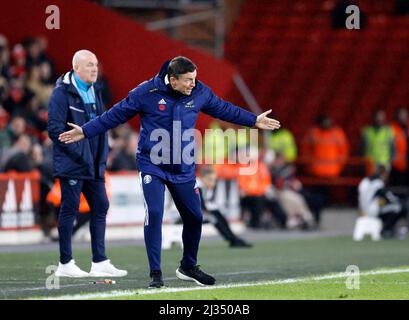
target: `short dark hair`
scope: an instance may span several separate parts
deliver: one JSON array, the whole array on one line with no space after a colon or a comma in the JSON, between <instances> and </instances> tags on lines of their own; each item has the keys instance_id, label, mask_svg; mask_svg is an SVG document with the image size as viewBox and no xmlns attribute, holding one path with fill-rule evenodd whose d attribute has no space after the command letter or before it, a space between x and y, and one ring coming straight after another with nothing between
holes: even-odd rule
<instances>
[{"instance_id":1,"label":"short dark hair","mask_svg":"<svg viewBox=\"0 0 409 320\"><path fill-rule=\"evenodd\" d=\"M189 59L183 56L177 56L171 60L168 66L167 72L169 76L174 76L177 80L179 76L180 75L197 70L197 66Z\"/></svg>"}]
</instances>

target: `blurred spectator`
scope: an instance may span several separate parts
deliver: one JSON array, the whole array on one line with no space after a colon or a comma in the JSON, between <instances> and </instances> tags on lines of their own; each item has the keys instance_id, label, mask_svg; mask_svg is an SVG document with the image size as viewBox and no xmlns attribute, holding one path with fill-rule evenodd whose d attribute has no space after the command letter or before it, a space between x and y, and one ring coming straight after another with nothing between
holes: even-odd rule
<instances>
[{"instance_id":1,"label":"blurred spectator","mask_svg":"<svg viewBox=\"0 0 409 320\"><path fill-rule=\"evenodd\" d=\"M108 81L103 72L103 67L101 63L99 63L98 66L98 76L97 83L101 86L102 90L102 100L105 106L111 105L112 101L112 92Z\"/></svg>"},{"instance_id":2,"label":"blurred spectator","mask_svg":"<svg viewBox=\"0 0 409 320\"><path fill-rule=\"evenodd\" d=\"M8 82L6 78L0 76L0 103L2 106L3 108L3 102L5 99L8 93Z\"/></svg>"},{"instance_id":3,"label":"blurred spectator","mask_svg":"<svg viewBox=\"0 0 409 320\"><path fill-rule=\"evenodd\" d=\"M253 161L258 159L257 172L251 175L238 175L238 182L241 199L240 203L242 208L248 210L250 213L250 217L248 227L256 229L261 228L260 219L265 209L271 212L275 220L283 230L286 227L287 217L285 212L276 198L275 191L272 185L271 176L267 166L255 156L256 152L251 149L250 154Z\"/></svg>"},{"instance_id":4,"label":"blurred spectator","mask_svg":"<svg viewBox=\"0 0 409 320\"><path fill-rule=\"evenodd\" d=\"M24 77L26 73L26 52L24 48L21 44L16 44L13 48L11 53L12 61L12 65L10 69L10 75L15 78Z\"/></svg>"},{"instance_id":5,"label":"blurred spectator","mask_svg":"<svg viewBox=\"0 0 409 320\"><path fill-rule=\"evenodd\" d=\"M119 171L123 170L132 171L136 171L136 165L135 156L137 148L138 142L138 133L132 132L125 141L124 145L118 153L114 157L110 166L110 171Z\"/></svg>"},{"instance_id":6,"label":"blurred spectator","mask_svg":"<svg viewBox=\"0 0 409 320\"><path fill-rule=\"evenodd\" d=\"M0 79L3 78L7 80L8 79L10 75L9 70L10 66L9 57L10 52L9 51L8 42L7 38L0 34Z\"/></svg>"},{"instance_id":7,"label":"blurred spectator","mask_svg":"<svg viewBox=\"0 0 409 320\"><path fill-rule=\"evenodd\" d=\"M12 171L13 170L19 172L28 172L32 171L35 167L35 165L30 155L31 154L32 144L31 139L27 134L23 134L17 137L12 146L5 155L4 168L4 172Z\"/></svg>"},{"instance_id":8,"label":"blurred spectator","mask_svg":"<svg viewBox=\"0 0 409 320\"><path fill-rule=\"evenodd\" d=\"M337 126L333 126L331 118L325 115L322 115L317 118L316 126L309 130L302 144L302 157L307 160L307 171L311 174L318 177L335 177L339 176L344 166L348 156L349 150L349 145L343 129Z\"/></svg>"},{"instance_id":9,"label":"blurred spectator","mask_svg":"<svg viewBox=\"0 0 409 320\"><path fill-rule=\"evenodd\" d=\"M10 81L10 86L9 91L4 101L3 105L7 112L8 112L12 115L17 115L22 113L26 105L30 99L34 94L30 90L25 87L23 78L19 78L13 77Z\"/></svg>"},{"instance_id":10,"label":"blurred spectator","mask_svg":"<svg viewBox=\"0 0 409 320\"><path fill-rule=\"evenodd\" d=\"M39 64L34 64L29 67L28 71L27 82L26 81L27 88L31 90L37 97L39 101L42 106L48 106L48 101L51 95L53 89L53 85L43 83L42 79L41 68Z\"/></svg>"},{"instance_id":11,"label":"blurred spectator","mask_svg":"<svg viewBox=\"0 0 409 320\"><path fill-rule=\"evenodd\" d=\"M270 145L269 145L272 150L283 155L286 161L291 163L295 161L297 156L297 148L293 134L287 129L281 127L277 130L271 131Z\"/></svg>"},{"instance_id":12,"label":"blurred spectator","mask_svg":"<svg viewBox=\"0 0 409 320\"><path fill-rule=\"evenodd\" d=\"M46 85L50 85L54 86L56 79L55 81L55 76L52 69L52 65L47 61L44 61L40 63L39 62L41 81Z\"/></svg>"},{"instance_id":13,"label":"blurred spectator","mask_svg":"<svg viewBox=\"0 0 409 320\"><path fill-rule=\"evenodd\" d=\"M383 223L383 227L381 233L383 237L388 238L393 237L395 233L395 227L398 221L402 218L404 218L407 224L408 215L408 199L401 199L386 189L386 185L389 174L387 167L383 165L377 165L373 174L363 179L360 183L358 189L359 203L359 207L361 215L366 216L377 217L381 219Z\"/></svg>"},{"instance_id":14,"label":"blurred spectator","mask_svg":"<svg viewBox=\"0 0 409 320\"><path fill-rule=\"evenodd\" d=\"M56 218L55 220L56 215L55 214L54 209L47 201L47 196L51 189L53 185L54 181L52 174L52 157L51 160L49 156L50 148L50 144L51 140L48 138L48 147L44 149L40 144L34 144L32 149L31 156L34 164L34 168L38 170L40 174L40 190L39 213L39 223L45 235L49 235L50 231L55 224Z\"/></svg>"},{"instance_id":15,"label":"blurred spectator","mask_svg":"<svg viewBox=\"0 0 409 320\"><path fill-rule=\"evenodd\" d=\"M209 217L209 221L213 224L220 234L225 240L229 242L230 247L251 247L251 244L248 243L234 234L230 227L228 222L222 213L215 201L216 192L215 192L217 181L217 177L215 172L211 166L203 166L200 171L200 176L197 180L197 184L200 192L202 209L205 214L205 218Z\"/></svg>"},{"instance_id":16,"label":"blurred spectator","mask_svg":"<svg viewBox=\"0 0 409 320\"><path fill-rule=\"evenodd\" d=\"M54 84L55 81L54 66L52 62L49 58L46 53L48 42L45 37L40 37L36 38L27 38L23 41L23 45L25 49L27 54L26 59L26 66L29 70L33 65L38 65L40 68L40 73L44 84Z\"/></svg>"},{"instance_id":17,"label":"blurred spectator","mask_svg":"<svg viewBox=\"0 0 409 320\"><path fill-rule=\"evenodd\" d=\"M47 115L48 117L47 110L43 107L41 105L36 95L31 96L21 114L26 120L29 128L28 129L29 132L41 140L43 140L43 135L47 130Z\"/></svg>"},{"instance_id":18,"label":"blurred spectator","mask_svg":"<svg viewBox=\"0 0 409 320\"><path fill-rule=\"evenodd\" d=\"M373 172L374 165L383 165L389 167L394 156L395 149L394 142L394 137L392 128L387 124L385 111L381 110L377 110L373 116L373 124L365 127L362 132L362 146L363 154L369 161L371 168L368 168L368 172Z\"/></svg>"},{"instance_id":19,"label":"blurred spectator","mask_svg":"<svg viewBox=\"0 0 409 320\"><path fill-rule=\"evenodd\" d=\"M270 168L272 177L272 181L275 187L278 191L283 190L288 190L296 193L303 198L301 199L297 199L295 204L301 207L300 211L301 215L296 215L289 224L299 226L304 229L311 229L313 225L311 218L311 212L315 222L315 226L319 226L321 213L324 205L323 200L320 194L303 188L302 183L297 178L295 174L296 173L296 169L294 165L286 161L285 156L277 152L268 164ZM285 205L281 202L283 207L287 212ZM285 201L285 199L281 199L281 201ZM306 205L303 202L305 201Z\"/></svg>"},{"instance_id":20,"label":"blurred spectator","mask_svg":"<svg viewBox=\"0 0 409 320\"><path fill-rule=\"evenodd\" d=\"M16 139L26 131L26 122L24 118L20 116L16 116L12 118L8 126L2 128L0 132L0 139L1 145L0 143L1 148L0 149L5 149L11 146Z\"/></svg>"},{"instance_id":21,"label":"blurred spectator","mask_svg":"<svg viewBox=\"0 0 409 320\"><path fill-rule=\"evenodd\" d=\"M391 185L402 186L409 185L408 165L409 155L408 145L409 139L409 127L408 110L405 108L399 108L396 112L395 117L395 121L391 124L392 130L394 135L395 151L394 157L392 163L392 169L390 178L391 182Z\"/></svg>"}]
</instances>

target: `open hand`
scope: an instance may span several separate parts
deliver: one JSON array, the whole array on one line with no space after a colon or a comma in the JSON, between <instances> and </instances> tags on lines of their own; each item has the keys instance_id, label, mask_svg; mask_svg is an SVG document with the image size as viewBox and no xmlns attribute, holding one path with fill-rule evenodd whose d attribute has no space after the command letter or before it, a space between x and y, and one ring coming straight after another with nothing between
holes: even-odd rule
<instances>
[{"instance_id":1,"label":"open hand","mask_svg":"<svg viewBox=\"0 0 409 320\"><path fill-rule=\"evenodd\" d=\"M258 116L256 121L255 126L260 129L265 129L274 130L280 128L280 122L277 120L270 118L267 117L268 114L272 112L271 108L270 110L267 111L263 113Z\"/></svg>"},{"instance_id":2,"label":"open hand","mask_svg":"<svg viewBox=\"0 0 409 320\"><path fill-rule=\"evenodd\" d=\"M72 130L64 132L59 135L59 141L63 142L67 144L77 142L85 138L83 131L81 127L75 124L71 123L68 122L67 124L73 128Z\"/></svg>"}]
</instances>

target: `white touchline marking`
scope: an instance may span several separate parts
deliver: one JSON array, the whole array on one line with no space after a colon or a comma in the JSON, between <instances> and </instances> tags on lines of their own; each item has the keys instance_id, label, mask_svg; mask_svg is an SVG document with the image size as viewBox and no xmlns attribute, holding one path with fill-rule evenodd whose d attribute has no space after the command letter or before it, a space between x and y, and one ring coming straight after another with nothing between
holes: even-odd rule
<instances>
[{"instance_id":1,"label":"white touchline marking","mask_svg":"<svg viewBox=\"0 0 409 320\"><path fill-rule=\"evenodd\" d=\"M253 274L268 273L267 269L266 271L259 270L261 271L240 271L234 272L216 273L213 275L218 276L241 275L248 274ZM44 286L38 287L17 288L13 289L5 289L4 292L12 292L39 291L43 291L48 289ZM64 285L60 285L60 288L78 287L89 286L89 282L85 283L69 284ZM11 280L6 283L13 284L19 284L17 283L26 284L35 284L38 282L30 281L15 281ZM174 277L167 277L162 280L167 281L180 280L176 276ZM135 281L134 279L121 279L121 282L128 282ZM45 279L38 279L38 281L42 281ZM7 281L0 281L1 283L5 283Z\"/></svg>"},{"instance_id":2,"label":"white touchline marking","mask_svg":"<svg viewBox=\"0 0 409 320\"><path fill-rule=\"evenodd\" d=\"M178 287L174 288L152 289L126 290L118 290L102 293L78 294L44 298L44 300L79 300L118 297L136 295L151 295L163 293L185 292L189 291L210 290L228 288L246 287L262 285L275 285L295 283L317 281L347 277L349 275L344 272L340 273L337 273L318 276L283 279L281 280L262 281L243 283L197 287ZM376 275L400 273L409 273L409 268L402 268L400 269L396 269L376 270L360 272L360 276Z\"/></svg>"}]
</instances>

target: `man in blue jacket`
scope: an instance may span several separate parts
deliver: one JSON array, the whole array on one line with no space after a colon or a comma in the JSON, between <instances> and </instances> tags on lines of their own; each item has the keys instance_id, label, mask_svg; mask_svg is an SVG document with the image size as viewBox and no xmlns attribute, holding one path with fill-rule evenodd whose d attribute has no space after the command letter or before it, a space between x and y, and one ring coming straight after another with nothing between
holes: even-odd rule
<instances>
[{"instance_id":1,"label":"man in blue jacket","mask_svg":"<svg viewBox=\"0 0 409 320\"><path fill-rule=\"evenodd\" d=\"M188 58L179 56L165 62L160 71L155 77L142 83L130 92L127 97L100 116L82 126L69 124L73 129L60 135L59 140L68 144L80 141L84 138L90 139L127 121L139 113L141 120L140 138L137 151L136 164L139 171L145 203L145 218L144 233L151 278L150 287L163 287L161 267L161 229L164 206L164 191L166 186L170 192L183 221L183 257L176 272L178 278L195 282L200 285L214 285L215 279L201 270L197 264L197 258L202 226L202 216L199 193L196 185L194 161L182 161L181 150L185 150L193 140L193 135L186 139L185 134L194 127L199 111L228 122L251 127L255 126L262 129L276 129L280 126L278 121L266 117L271 110L257 116L217 97L205 84L196 80L197 66ZM157 145L161 145L160 152Z\"/></svg>"},{"instance_id":2,"label":"man in blue jacket","mask_svg":"<svg viewBox=\"0 0 409 320\"><path fill-rule=\"evenodd\" d=\"M55 275L61 277L85 277L90 276L97 277L106 276L119 277L127 275L127 271L115 268L107 258L105 254L105 238L106 216L109 204L106 192L104 174L108 152L107 133L97 134L92 138L73 144L66 144L59 141L58 136L67 129L67 122L83 125L105 112L101 96L101 89L96 83L98 72L98 62L95 54L87 50L80 50L73 56L73 69L58 79L49 102L48 119L48 129L49 135L53 142L53 170L54 177L59 178L61 189L61 206L59 214L58 223L60 254L60 261ZM72 257L71 239L74 221L79 209L81 191L83 193L91 209L90 231L91 235L92 257L91 270L89 274L78 267Z\"/></svg>"}]
</instances>

